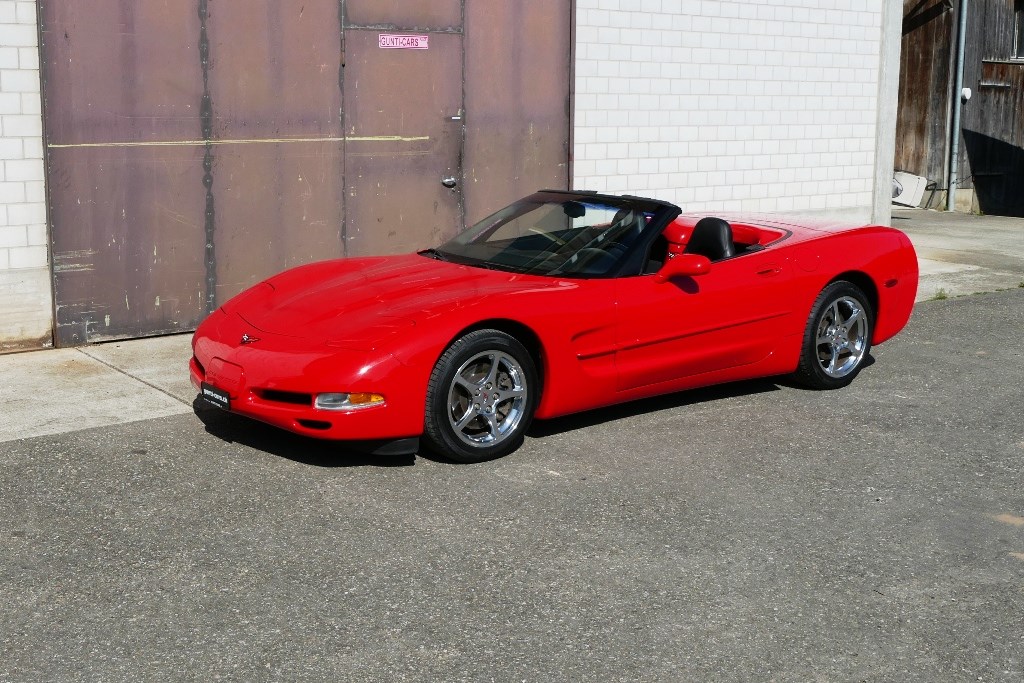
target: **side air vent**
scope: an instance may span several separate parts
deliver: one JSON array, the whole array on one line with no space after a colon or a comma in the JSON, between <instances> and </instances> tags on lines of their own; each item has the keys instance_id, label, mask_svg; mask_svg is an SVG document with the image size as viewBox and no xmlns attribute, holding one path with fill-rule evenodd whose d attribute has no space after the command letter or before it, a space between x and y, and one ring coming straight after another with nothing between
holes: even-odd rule
<instances>
[{"instance_id":1,"label":"side air vent","mask_svg":"<svg viewBox=\"0 0 1024 683\"><path fill-rule=\"evenodd\" d=\"M266 389L256 390L257 395L261 398L267 401L297 405L312 405L312 395L305 393L290 392Z\"/></svg>"},{"instance_id":2,"label":"side air vent","mask_svg":"<svg viewBox=\"0 0 1024 683\"><path fill-rule=\"evenodd\" d=\"M302 426L309 429L320 430L326 430L331 427L331 423L324 421L301 419L296 421Z\"/></svg>"}]
</instances>

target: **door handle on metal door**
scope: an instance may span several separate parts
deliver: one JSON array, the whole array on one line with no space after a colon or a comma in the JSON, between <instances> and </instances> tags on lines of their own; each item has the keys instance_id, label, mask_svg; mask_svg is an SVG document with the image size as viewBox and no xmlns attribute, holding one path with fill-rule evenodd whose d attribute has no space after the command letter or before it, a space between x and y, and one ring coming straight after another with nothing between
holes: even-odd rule
<instances>
[{"instance_id":1,"label":"door handle on metal door","mask_svg":"<svg viewBox=\"0 0 1024 683\"><path fill-rule=\"evenodd\" d=\"M770 265L756 272L757 275L765 276L769 276L778 275L782 271L781 267L774 265Z\"/></svg>"},{"instance_id":2,"label":"door handle on metal door","mask_svg":"<svg viewBox=\"0 0 1024 683\"><path fill-rule=\"evenodd\" d=\"M450 176L442 178L441 183L443 186L450 189L455 187L457 184L457 179L453 176Z\"/></svg>"}]
</instances>

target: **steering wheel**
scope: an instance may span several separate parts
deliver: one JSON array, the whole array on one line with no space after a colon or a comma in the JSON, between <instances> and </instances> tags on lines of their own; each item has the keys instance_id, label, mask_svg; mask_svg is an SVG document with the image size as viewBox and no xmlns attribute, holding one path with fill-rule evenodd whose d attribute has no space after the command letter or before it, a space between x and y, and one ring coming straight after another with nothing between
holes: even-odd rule
<instances>
[{"instance_id":1,"label":"steering wheel","mask_svg":"<svg viewBox=\"0 0 1024 683\"><path fill-rule=\"evenodd\" d=\"M529 228L528 231L539 235L546 238L558 246L563 246L567 244L567 241L552 233L543 231L537 228Z\"/></svg>"},{"instance_id":2,"label":"steering wheel","mask_svg":"<svg viewBox=\"0 0 1024 683\"><path fill-rule=\"evenodd\" d=\"M569 259L558 271L566 273L601 275L605 273L618 261L618 257L602 249L586 247L580 250Z\"/></svg>"}]
</instances>

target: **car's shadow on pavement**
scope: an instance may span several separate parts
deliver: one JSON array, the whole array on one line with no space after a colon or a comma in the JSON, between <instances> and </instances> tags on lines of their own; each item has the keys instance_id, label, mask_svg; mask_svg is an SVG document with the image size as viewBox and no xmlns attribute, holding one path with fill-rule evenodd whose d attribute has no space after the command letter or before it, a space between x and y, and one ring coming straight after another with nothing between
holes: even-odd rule
<instances>
[{"instance_id":1,"label":"car's shadow on pavement","mask_svg":"<svg viewBox=\"0 0 1024 683\"><path fill-rule=\"evenodd\" d=\"M303 464L319 467L357 467L361 466L398 467L414 465L417 457L444 464L455 464L423 449L416 455L382 455L362 452L352 443L313 439L218 409L197 396L193 403L193 411L203 423L208 433L228 443L236 443ZM552 419L534 421L526 435L532 438L543 438L649 413L695 405L742 396L777 391L784 387L809 390L788 376L781 376L736 382L677 392ZM875 359L869 354L864 360L862 368L870 367Z\"/></svg>"},{"instance_id":2,"label":"car's shadow on pavement","mask_svg":"<svg viewBox=\"0 0 1024 683\"><path fill-rule=\"evenodd\" d=\"M197 396L192 405L194 413L204 425L206 432L228 443L236 443L302 464L324 468L369 466L386 467L412 466L415 461L415 455L376 455L357 451L349 443L315 439L302 436L253 420L226 412L207 403Z\"/></svg>"},{"instance_id":3,"label":"car's shadow on pavement","mask_svg":"<svg viewBox=\"0 0 1024 683\"><path fill-rule=\"evenodd\" d=\"M644 414L742 396L777 391L784 387L804 391L816 391L802 384L791 376L776 376L751 380L740 381L677 392L552 419L535 421L528 432L528 437L539 438L573 431ZM875 363L874 357L869 353L862 362L861 369L866 369Z\"/></svg>"},{"instance_id":4,"label":"car's shadow on pavement","mask_svg":"<svg viewBox=\"0 0 1024 683\"><path fill-rule=\"evenodd\" d=\"M530 427L527 435L533 438L540 438L591 427L601 424L651 413L741 396L777 391L783 386L790 386L788 378L768 378L764 379L736 382L667 394L546 420L537 420Z\"/></svg>"}]
</instances>

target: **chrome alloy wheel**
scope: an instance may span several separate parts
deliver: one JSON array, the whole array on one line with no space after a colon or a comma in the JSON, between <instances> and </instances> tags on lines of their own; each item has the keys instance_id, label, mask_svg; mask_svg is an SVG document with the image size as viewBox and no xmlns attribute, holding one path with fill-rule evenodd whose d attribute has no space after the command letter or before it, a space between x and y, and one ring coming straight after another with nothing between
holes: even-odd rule
<instances>
[{"instance_id":1,"label":"chrome alloy wheel","mask_svg":"<svg viewBox=\"0 0 1024 683\"><path fill-rule=\"evenodd\" d=\"M513 435L524 416L528 387L524 370L512 355L494 350L489 350L477 354L462 365L454 375L448 390L448 419L456 435L465 443L475 447L496 445Z\"/></svg>"},{"instance_id":2,"label":"chrome alloy wheel","mask_svg":"<svg viewBox=\"0 0 1024 683\"><path fill-rule=\"evenodd\" d=\"M822 371L831 378L842 378L854 371L860 364L868 347L868 333L869 325L866 313L859 302L850 296L844 296L835 300L821 316L816 332L817 357Z\"/></svg>"}]
</instances>

